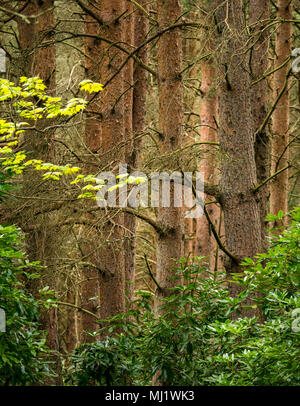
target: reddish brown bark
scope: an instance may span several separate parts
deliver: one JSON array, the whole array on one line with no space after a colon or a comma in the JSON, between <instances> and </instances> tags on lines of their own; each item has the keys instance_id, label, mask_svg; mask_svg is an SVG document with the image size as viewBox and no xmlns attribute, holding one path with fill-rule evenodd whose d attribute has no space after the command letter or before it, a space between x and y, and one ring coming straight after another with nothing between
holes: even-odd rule
<instances>
[{"instance_id":1,"label":"reddish brown bark","mask_svg":"<svg viewBox=\"0 0 300 406\"><path fill-rule=\"evenodd\" d=\"M186 129L186 133L184 137L184 143L188 146L192 145L195 140L195 127L197 123L196 117L193 113L197 110L197 97L192 89L191 89L185 93L185 105L189 114L187 115L187 119L185 123ZM183 57L191 67L189 70L189 75L190 83L197 83L199 75L199 64L195 62L197 60L198 48L198 41L189 37L183 41ZM185 235L184 254L185 258L192 258L195 253L195 239L196 219L185 218ZM196 21L197 15L195 8L189 12L189 19ZM187 207L185 209L187 213L191 209Z\"/></svg>"},{"instance_id":2,"label":"reddish brown bark","mask_svg":"<svg viewBox=\"0 0 300 406\"><path fill-rule=\"evenodd\" d=\"M75 349L78 343L77 330L78 315L78 311L68 307L66 317L65 332L63 336L65 343L65 347L67 352L70 353ZM74 292L75 288L72 284L69 288L70 289L67 293L67 302L70 303L75 303L76 305L76 293Z\"/></svg>"},{"instance_id":3,"label":"reddish brown bark","mask_svg":"<svg viewBox=\"0 0 300 406\"><path fill-rule=\"evenodd\" d=\"M46 0L44 1L31 1L28 6L24 9L23 14L29 17L30 24L26 23L22 18L18 19L19 41L21 48L21 52L25 56L23 70L26 75L31 76L38 76L43 80L47 87L47 92L53 95L55 87L55 49L53 45L44 45L53 39L54 16L53 12L54 0ZM41 220L44 226L41 229L33 233L27 234L26 239L27 249L31 260L38 260L48 267L43 276L41 283L48 284L51 288L55 288L56 284L55 277L52 272L55 268L55 256L57 253L57 241L55 235L53 235L53 230L49 231L47 227L48 217L33 219L30 214L30 212L36 203L29 202L28 211L28 217L23 221L32 223L36 222L36 225L41 227ZM25 148L31 158L41 159L47 162L54 160L54 148L53 144L54 132L48 131L42 134L33 132L25 136ZM41 319L42 327L48 331L47 340L47 344L51 350L59 351L57 309L52 309L41 314ZM42 186L40 185L41 181L39 174L30 172L24 175L24 192L31 195L37 193L44 196L49 194L49 184ZM34 283L32 287L36 294L41 285ZM55 380L55 384L60 384L62 379L58 376ZM59 372L59 358L54 358ZM41 122L39 126L43 127L45 123ZM39 202L39 209L44 204Z\"/></svg>"},{"instance_id":4,"label":"reddish brown bark","mask_svg":"<svg viewBox=\"0 0 300 406\"><path fill-rule=\"evenodd\" d=\"M100 270L98 262L99 250L98 246L99 242L99 235L96 229L86 227L83 233L83 240L80 245L82 254L85 259L92 266L85 266L82 273L82 280L80 286L80 306L90 312L99 316L100 296L100 287L99 274ZM86 78L100 83L100 69L99 57L101 44L95 38L85 37L85 51L86 55L85 64L85 74ZM93 113L88 113L86 116L84 140L86 145L91 152L96 154L101 146L101 125L97 116ZM81 327L80 342L91 342L96 339L92 336L86 334L86 330L93 331L97 331L99 325L94 317L84 312L80 314ZM87 14L86 18L85 33L89 35L97 35L99 32L99 23ZM88 111L99 111L100 97L97 96L89 105ZM93 173L94 169L93 165L86 165L85 168L86 173ZM95 216L88 216L91 222L95 221ZM88 202L88 207L91 207L94 203Z\"/></svg>"},{"instance_id":5,"label":"reddish brown bark","mask_svg":"<svg viewBox=\"0 0 300 406\"><path fill-rule=\"evenodd\" d=\"M217 142L217 109L216 78L214 60L210 57L202 58L205 54L213 53L214 48L213 33L203 28L200 32L200 51L201 59L200 63L201 81L201 85L200 89L201 97L199 113L200 119L200 142ZM216 249L216 242L207 219L204 215L196 220L195 245L195 256L204 256L204 262L211 270L215 269L218 253ZM212 184L216 183L216 161L215 148L204 145L202 147L203 151L200 162L198 165L198 169L204 176L205 183ZM209 216L217 230L220 214L219 207L214 204L208 204L206 208ZM208 7L209 14L205 13L200 14L201 23L206 26L213 27L214 23L212 16L213 7L210 3ZM205 203L216 201L214 197L205 194L204 199Z\"/></svg>"},{"instance_id":6,"label":"reddish brown bark","mask_svg":"<svg viewBox=\"0 0 300 406\"><path fill-rule=\"evenodd\" d=\"M95 242L99 237L94 229L90 229L83 233L84 242L81 246L82 253L87 257L92 266L84 269L80 286L80 306L85 309L94 314L97 314L100 318L99 311L100 301L99 297L100 293L99 272L96 268L97 260L97 252L95 252L97 246ZM95 339L93 336L86 334L86 330L95 331L100 327L95 317L91 316L88 313L84 312L80 314L81 326L80 342L91 342Z\"/></svg>"},{"instance_id":7,"label":"reddish brown bark","mask_svg":"<svg viewBox=\"0 0 300 406\"><path fill-rule=\"evenodd\" d=\"M246 43L244 24L244 14L242 3L229 0L225 5L223 1L216 2L219 6L217 16L219 31L219 44L221 49L219 74L222 79L220 83L218 99L219 117L219 137L221 157L221 177L220 181L221 199L224 217L227 249L237 258L237 263L232 260L226 261L225 266L228 273L243 272L240 262L244 257L252 257L262 249L260 215L258 203L252 191L257 182L253 130L253 124L251 110L251 104L249 96L250 78L248 67L248 60L242 51ZM234 284L230 284L231 295L236 295L241 290Z\"/></svg>"},{"instance_id":8,"label":"reddish brown bark","mask_svg":"<svg viewBox=\"0 0 300 406\"><path fill-rule=\"evenodd\" d=\"M135 217L127 213L124 213L125 241L124 239L125 281L126 302L127 308L128 308L133 299L134 291L135 267L135 261L136 249L135 244L136 222ZM128 172L132 172L132 166L131 157L134 137L133 126L133 91L134 80L133 76L134 70L134 62L131 58L127 63L124 69L124 76L126 80L124 84L126 92L124 99L125 138L126 144L125 150L126 158L126 162L128 165ZM128 51L131 52L134 45L134 7L132 3L129 3L127 7L128 11L124 21L126 25L125 38Z\"/></svg>"},{"instance_id":9,"label":"reddish brown bark","mask_svg":"<svg viewBox=\"0 0 300 406\"><path fill-rule=\"evenodd\" d=\"M201 93L202 97L200 107L200 114L201 126L200 130L201 138L201 142L216 142L216 128L217 98L214 90L215 84L215 70L212 65L212 61L203 59L201 62ZM214 239L208 223L206 217L203 216L196 221L196 240L195 255L205 257L210 268L214 262ZM214 156L210 150L204 154L199 167L199 171L203 173L205 182L213 184L215 181L216 172L215 174ZM206 207L211 220L215 221L219 217L218 214L219 210L215 205L211 204ZM205 202L216 200L205 193Z\"/></svg>"},{"instance_id":10,"label":"reddish brown bark","mask_svg":"<svg viewBox=\"0 0 300 406\"><path fill-rule=\"evenodd\" d=\"M267 127L259 133L257 133L264 121L267 114L268 92L268 86L267 79L263 79L251 87L251 97L252 113L254 128L256 134L255 145L255 153L257 176L257 181L260 185L264 180L270 176L270 140ZM269 0L251 0L249 6L249 24L252 28L254 39L253 48L251 52L250 66L252 75L252 82L261 79L266 72L268 67L269 37L269 31L264 28L270 16L270 4ZM268 182L257 194L259 201L262 237L262 242L266 247L266 222L265 220L269 210L269 204L270 190Z\"/></svg>"},{"instance_id":11,"label":"reddish brown bark","mask_svg":"<svg viewBox=\"0 0 300 406\"><path fill-rule=\"evenodd\" d=\"M55 50L54 46L44 45L48 41L53 40L53 33L52 29L54 25L54 16L53 12L54 2L53 0L43 0L45 1L32 0L22 13L27 16L31 24L26 23L23 19L18 18L19 41L24 59L23 64L24 72L31 76L39 75L44 81L49 90L54 90L55 86Z\"/></svg>"},{"instance_id":12,"label":"reddish brown bark","mask_svg":"<svg viewBox=\"0 0 300 406\"><path fill-rule=\"evenodd\" d=\"M160 129L162 134L161 149L162 152L169 152L180 148L183 142L183 130L184 126L183 111L183 89L181 73L182 69L182 36L180 30L176 29L163 34L160 38L158 44L158 69L159 81L158 85L159 93L159 111ZM179 282L172 280L175 261L183 255L184 243L184 217L183 208L172 207L166 208L160 207L158 210L158 222L165 228L170 230L164 234L158 236L157 247L157 279L161 289L156 291L155 306L159 313L160 299L170 294L169 289ZM158 0L157 5L159 29L163 29L175 23L181 15L181 2L178 0ZM178 170L176 160L168 163L168 171ZM171 202L173 202L174 188L174 184L171 187Z\"/></svg>"},{"instance_id":13,"label":"reddish brown bark","mask_svg":"<svg viewBox=\"0 0 300 406\"><path fill-rule=\"evenodd\" d=\"M106 222L103 226L102 231L93 245L96 249L91 259L92 263L99 269L98 273L100 286L100 317L104 319L124 311L125 307L125 264L123 238L124 215L119 213L114 213L112 221L108 217ZM86 144L93 153L107 153L107 163L113 161L113 166L124 161L125 155L123 147L113 148L124 140L125 130L124 116L125 112L125 97L120 97L125 89L124 80L124 74L122 70L105 88L103 92L90 104L89 109L101 113L101 119L88 117L86 125ZM91 38L86 38L86 53L91 58L87 58L86 73L88 78L104 84L118 69L122 61L122 54L117 48L102 41ZM118 19L125 10L124 2L120 0L113 1L105 0L96 4L92 9L93 13L98 16L98 22L85 24L88 33L95 33L114 42L125 41L125 30L123 18ZM97 288L95 284L90 286L90 294L87 289L86 295L92 296ZM92 21L91 17L87 17L88 21ZM108 153L114 148L114 153ZM112 215L111 209L107 215Z\"/></svg>"},{"instance_id":14,"label":"reddish brown bark","mask_svg":"<svg viewBox=\"0 0 300 406\"><path fill-rule=\"evenodd\" d=\"M20 60L20 70L24 75L31 76L34 72L34 65L33 67L34 55L33 50L35 46L35 20L28 17L36 15L36 7L34 2L30 2L29 4L23 12L23 14L27 16L30 23L26 23L23 19L20 18L17 20L18 24L18 36L20 47Z\"/></svg>"},{"instance_id":15,"label":"reddish brown bark","mask_svg":"<svg viewBox=\"0 0 300 406\"><path fill-rule=\"evenodd\" d=\"M130 159L133 168L139 169L141 164L141 156L142 140L141 136L145 128L146 112L146 101L148 86L148 73L144 68L137 64L134 64L134 74L133 78L134 82L133 99L133 133L134 137L133 146ZM146 39L149 29L149 20L142 11L137 10L135 13L134 26L134 43L135 47L141 45ZM137 55L144 64L147 64L148 60L148 46L142 47ZM140 0L139 3L147 12L149 9L149 2L146 0Z\"/></svg>"},{"instance_id":16,"label":"reddish brown bark","mask_svg":"<svg viewBox=\"0 0 300 406\"><path fill-rule=\"evenodd\" d=\"M289 84L280 99L273 114L272 133L273 131L272 142L272 174L287 166L288 158L288 149L284 152L286 146L288 142L289 134L289 107L290 103L289 96ZM276 214L282 209L285 214L288 210L288 170L286 170L277 176L275 181L271 183L271 190L270 209L271 213ZM287 22L278 24L275 45L275 67L280 66L291 54L292 28L292 23ZM274 73L274 99L275 101L285 84L289 67L288 63L286 65ZM288 0L278 0L277 7L277 19L292 19L292 2ZM276 222L275 226L282 225L283 222Z\"/></svg>"},{"instance_id":17,"label":"reddish brown bark","mask_svg":"<svg viewBox=\"0 0 300 406\"><path fill-rule=\"evenodd\" d=\"M127 118L126 139L127 143L126 160L129 172L135 171L140 169L141 159L142 137L145 125L146 113L146 108L147 84L148 74L146 70L138 64L133 64L133 60L127 65L126 80L133 84L133 89L128 93L125 110ZM134 296L135 273L136 257L136 243L137 221L135 216L125 213L125 227L127 230L127 237L125 243L126 290L127 304L130 304ZM128 28L126 32L128 37L127 42L136 47L145 42L149 27L149 22L147 16L139 9L131 7L129 13L134 11L132 17L126 24ZM137 55L142 62L147 64L148 56L148 52L147 47L143 47ZM138 3L146 10L150 9L147 0L142 0Z\"/></svg>"}]
</instances>

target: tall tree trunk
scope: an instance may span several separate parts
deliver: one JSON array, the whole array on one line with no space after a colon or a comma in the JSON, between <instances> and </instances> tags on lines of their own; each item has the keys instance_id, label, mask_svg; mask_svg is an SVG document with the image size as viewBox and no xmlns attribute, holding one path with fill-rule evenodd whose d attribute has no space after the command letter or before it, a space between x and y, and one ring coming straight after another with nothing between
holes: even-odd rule
<instances>
[{"instance_id":1,"label":"tall tree trunk","mask_svg":"<svg viewBox=\"0 0 300 406\"><path fill-rule=\"evenodd\" d=\"M288 143L289 117L289 83L279 101L273 114L272 133L273 131L272 142L272 174L287 166L288 158L288 149L284 151ZM288 170L283 171L271 184L271 192L270 209L271 213L276 214L282 209L285 214L288 210ZM281 22L278 26L275 44L275 67L280 66L291 54L292 28L292 23L288 22ZM285 85L289 68L288 63L286 65L274 73L274 101L282 90ZM292 1L288 0L278 0L277 5L277 18L288 20L292 19ZM280 221L274 225L283 225Z\"/></svg>"},{"instance_id":2,"label":"tall tree trunk","mask_svg":"<svg viewBox=\"0 0 300 406\"><path fill-rule=\"evenodd\" d=\"M57 88L64 92L63 98L67 100L74 97L73 86L85 78L84 73L84 65L78 63L82 58L82 52L84 48L84 39L75 34L84 32L84 27L78 23L77 17L81 10L80 6L74 2L63 0L55 3L55 21L58 31L74 32L75 38L68 40L68 47L64 41L70 34L57 34L55 46L56 56L56 78ZM57 268L59 272L58 285L58 299L80 306L79 287L81 282L85 279L82 273L82 269L79 264L80 258L79 246L83 229L75 223L67 226L61 226L59 231L63 239L57 263ZM74 128L64 126L56 130L55 150L56 154L56 164L63 165L67 163L83 166L78 156L82 155L83 145L83 137L85 130L84 121L78 122L78 116L67 123L74 123ZM74 308L61 305L59 308L58 321L60 352L71 353L79 343L79 334L81 327L81 312ZM70 204L64 203L59 211L55 220L61 224L70 216ZM78 200L73 202L76 207L82 204L83 208L87 202ZM70 151L76 151L77 159ZM69 146L69 152L62 143ZM75 217L79 218L78 210ZM61 198L67 194L63 192ZM62 183L56 182L57 186Z\"/></svg>"},{"instance_id":3,"label":"tall tree trunk","mask_svg":"<svg viewBox=\"0 0 300 406\"><path fill-rule=\"evenodd\" d=\"M131 164L133 168L139 169L141 164L141 153L142 143L141 136L145 128L146 116L146 102L148 86L148 73L144 68L137 64L134 64L134 74L133 79L134 79L133 102L133 146L131 156ZM138 10L135 12L134 27L134 46L137 47L145 41L149 30L149 20L142 11ZM137 55L144 64L147 64L148 60L148 47L144 46ZM146 0L140 0L139 3L146 11L149 11L149 2Z\"/></svg>"},{"instance_id":4,"label":"tall tree trunk","mask_svg":"<svg viewBox=\"0 0 300 406\"><path fill-rule=\"evenodd\" d=\"M109 209L108 216L114 214L113 218L107 218L98 237L92 245L94 254L89 258L99 270L100 296L100 317L104 319L125 311L125 262L123 237L124 215ZM114 166L125 161L124 148L115 146L124 141L125 129L124 125L125 101L124 96L120 98L124 90L124 74L122 70L105 88L103 92L90 104L89 109L101 113L101 119L88 117L86 132L86 144L93 153L107 153L107 164L114 160ZM123 55L117 48L105 42L92 38L87 38L86 42L87 64L87 69L86 73L89 78L105 84L110 77L117 72L122 60ZM97 22L86 24L87 33L97 34L115 43L121 43L125 41L125 27L121 16L125 9L124 2L120 0L113 1L103 0L91 8L93 12L98 18ZM97 285L91 286L91 291L84 293L93 297ZM87 21L92 21L89 16Z\"/></svg>"},{"instance_id":5,"label":"tall tree trunk","mask_svg":"<svg viewBox=\"0 0 300 406\"><path fill-rule=\"evenodd\" d=\"M254 123L254 130L256 134L255 145L255 154L257 177L258 185L270 176L270 140L267 127L257 134L267 114L268 92L268 86L267 79L263 79L251 87L251 97L252 115ZM270 17L270 4L269 0L251 0L249 4L249 24L252 28L253 35L255 33L253 47L251 51L250 67L252 75L252 82L261 79L266 72L268 67L269 37L269 31L264 29ZM270 194L269 185L268 183L256 193L259 200L260 216L261 221L262 243L266 248L266 218L269 208L269 198Z\"/></svg>"},{"instance_id":6,"label":"tall tree trunk","mask_svg":"<svg viewBox=\"0 0 300 406\"><path fill-rule=\"evenodd\" d=\"M186 146L191 146L197 139L198 135L195 129L198 123L195 113L197 111L198 103L198 98L193 86L184 93L185 108L188 113L187 118L185 121L186 132L184 136L184 142ZM200 72L200 67L197 58L199 50L199 42L197 38L192 38L188 37L183 39L183 58L190 67L188 77L192 85L196 86ZM196 219L190 218L185 218L185 237L184 254L185 258L192 258L195 254L195 239ZM189 20L197 22L198 15L196 7L193 7L189 12ZM186 159L189 169L191 168L190 156ZM186 207L185 210L187 213L190 209L190 207ZM196 161L191 164L194 168L196 165Z\"/></svg>"},{"instance_id":7,"label":"tall tree trunk","mask_svg":"<svg viewBox=\"0 0 300 406\"><path fill-rule=\"evenodd\" d=\"M216 126L217 106L217 98L215 90L216 82L215 71L212 60L208 57L207 59L202 59L200 64L201 74L201 87L200 89L202 97L200 107L200 126L201 142L216 142L217 138ZM196 256L206 256L209 268L212 268L214 263L214 255L215 241L206 217L203 216L197 219L196 226ZM205 183L215 183L216 172L214 162L215 156L211 151L207 151L201 160L199 171L203 173ZM203 52L208 53L212 51L213 47L212 40L207 37L207 32L202 29L201 36L202 48ZM219 216L219 208L213 204L209 204L207 208L208 213L213 221L217 223ZM205 194L205 203L215 200L212 196ZM205 17L201 20L205 23ZM205 145L203 149L208 149Z\"/></svg>"},{"instance_id":8,"label":"tall tree trunk","mask_svg":"<svg viewBox=\"0 0 300 406\"><path fill-rule=\"evenodd\" d=\"M161 149L163 153L170 152L180 148L183 142L183 130L184 126L183 109L183 89L181 73L182 69L182 35L180 29L174 29L162 34L158 42L159 110L160 129L162 134ZM164 297L170 295L169 289L179 282L172 280L174 263L183 255L184 243L184 214L182 208L172 207L174 192L174 184L171 184L171 207L160 207L158 210L158 221L167 231L158 237L157 248L157 279L161 289L156 291L155 304L156 311L160 313L160 300ZM158 0L157 5L159 29L166 28L178 21L182 13L181 5L181 1L177 0ZM176 160L174 160L167 166L170 171L178 169Z\"/></svg>"},{"instance_id":9,"label":"tall tree trunk","mask_svg":"<svg viewBox=\"0 0 300 406\"><path fill-rule=\"evenodd\" d=\"M96 229L92 227L85 227L82 236L82 240L80 246L82 257L90 264L84 267L82 273L82 280L80 286L80 304L83 308L100 317L98 309L100 305L100 279L98 262L99 250L99 235ZM101 50L99 41L93 38L87 36L84 43L86 56L85 63L85 75L87 79L100 83L100 66L99 57ZM96 154L101 145L101 124L98 117L94 113L86 114L84 141L91 154ZM95 337L86 334L86 331L97 331L99 325L94 317L85 312L80 314L81 326L80 342L91 342L95 340ZM99 24L94 18L87 15L85 22L85 34L95 36L99 34ZM99 111L100 95L90 101L89 106L89 110L94 111ZM85 165L85 169L86 173L92 173L96 169L91 165ZM93 207L93 202L87 202L87 208ZM91 221L95 221L94 216L88 216Z\"/></svg>"},{"instance_id":10,"label":"tall tree trunk","mask_svg":"<svg viewBox=\"0 0 300 406\"><path fill-rule=\"evenodd\" d=\"M136 222L136 218L128 213L124 213L125 241L124 239L125 281L126 307L128 308L133 299L134 291L135 267L135 263L136 249L135 244ZM125 81L124 85L126 90L124 107L125 109L124 115L125 123L125 137L126 147L125 145L126 162L128 165L127 172L132 172L132 166L131 157L134 137L133 126L133 109L134 65L133 59L129 59L124 70ZM134 7L132 3L129 3L127 7L128 11L125 20L126 24L125 39L128 51L131 52L134 45Z\"/></svg>"},{"instance_id":11,"label":"tall tree trunk","mask_svg":"<svg viewBox=\"0 0 300 406\"><path fill-rule=\"evenodd\" d=\"M257 182L254 145L253 124L251 110L251 104L249 96L250 78L248 67L248 56L245 52L246 40L244 23L245 19L242 1L232 1L224 2L220 0L216 2L219 7L216 16L218 21L219 43L220 54L218 57L220 62L219 74L222 78L220 82L218 101L219 115L219 135L221 159L221 177L220 181L221 201L224 214L225 230L227 247L238 261L229 260L224 264L228 273L243 272L240 262L244 257L252 257L262 250L260 217L259 212L259 206L255 196L252 191ZM239 288L234 284L230 284L230 290L232 295L239 293Z\"/></svg>"},{"instance_id":12,"label":"tall tree trunk","mask_svg":"<svg viewBox=\"0 0 300 406\"><path fill-rule=\"evenodd\" d=\"M130 94L128 102L129 108L128 108L130 124L128 127L127 146L126 162L128 166L129 173L140 169L141 161L142 136L145 127L146 113L147 82L148 78L148 74L146 70L138 64L134 64L131 61L128 65L129 75L127 75L133 83L133 90ZM137 221L136 217L130 214L125 214L125 227L128 233L125 249L126 277L126 283L127 303L129 306L134 296L136 259L136 243ZM130 43L136 47L140 45L145 41L149 28L149 21L145 13L139 9L135 9L133 16L133 20L129 21L129 28L127 31ZM147 64L148 58L148 51L147 47L143 47L138 54L139 59L145 64ZM147 0L142 0L138 2L147 12L149 8ZM129 13L133 10L129 8Z\"/></svg>"},{"instance_id":13,"label":"tall tree trunk","mask_svg":"<svg viewBox=\"0 0 300 406\"><path fill-rule=\"evenodd\" d=\"M18 19L19 41L25 60L24 73L29 76L39 76L46 84L48 93L53 95L55 88L55 50L54 45L43 44L53 39L54 14L53 10L54 4L53 0L31 1L23 12L29 19L30 25L22 19ZM42 206L49 204L38 200L38 206L30 200L27 216L24 211L24 221L37 226L37 231L26 234L26 241L28 253L31 260L39 260L42 264L47 266L47 270L43 273L41 283L55 289L56 285L54 272L55 268L55 259L58 250L57 239L53 229L49 230L47 223L51 220L47 214L42 217L32 217L32 209L37 208L42 210ZM33 131L25 136L25 147L30 158L53 162L55 155L53 141L54 131L46 131L42 136L40 132ZM57 315L57 309L52 309L41 314L41 320L43 328L48 331L47 343L50 349L59 351ZM24 194L31 195L48 196L51 183L41 184L40 174L30 171L24 175ZM40 283L33 283L32 287L36 295L38 290L42 287ZM58 376L54 383L60 384L62 379ZM59 360L55 358L59 370ZM44 128L45 122L38 125Z\"/></svg>"}]
</instances>

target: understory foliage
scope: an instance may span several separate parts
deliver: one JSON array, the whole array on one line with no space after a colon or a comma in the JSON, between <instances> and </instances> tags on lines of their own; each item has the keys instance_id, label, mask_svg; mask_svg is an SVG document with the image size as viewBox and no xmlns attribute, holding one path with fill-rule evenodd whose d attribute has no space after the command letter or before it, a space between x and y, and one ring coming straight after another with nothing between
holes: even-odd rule
<instances>
[{"instance_id":1,"label":"understory foliage","mask_svg":"<svg viewBox=\"0 0 300 406\"><path fill-rule=\"evenodd\" d=\"M46 340L46 332L40 329L39 318L42 308L48 308L52 303L51 298L47 298L47 289L44 289L45 298L37 300L29 293L25 286L27 281L33 278L37 278L39 269L37 263L29 263L23 251L23 245L20 231L13 226L4 226L0 225L0 307L5 311L6 317L6 332L0 332L0 385L24 385L33 383L42 382L47 376L51 376L51 364L47 358L48 350L45 344Z\"/></svg>"},{"instance_id":2,"label":"understory foliage","mask_svg":"<svg viewBox=\"0 0 300 406\"><path fill-rule=\"evenodd\" d=\"M196 262L189 264L183 259L176 271L184 276L184 284L173 289L172 295L165 299L163 316L155 317L151 305L152 294L140 291L138 298L127 315L120 315L110 319L107 326L98 332L99 340L94 343L85 344L77 348L71 358L71 362L66 370L66 384L83 385L149 385L155 374L159 371L161 383L171 385L300 385L300 318L297 310L300 306L299 286L300 282L300 209L296 208L291 214L291 222L287 229L279 236L270 237L270 248L267 253L258 255L255 260L246 259L244 274L234 278L236 283L241 283L245 289L237 298L229 297L224 274L210 274ZM263 323L254 317L250 318L238 316L245 305L245 299L257 297L255 306L260 306L263 316ZM99 336L104 333L105 340Z\"/></svg>"}]
</instances>

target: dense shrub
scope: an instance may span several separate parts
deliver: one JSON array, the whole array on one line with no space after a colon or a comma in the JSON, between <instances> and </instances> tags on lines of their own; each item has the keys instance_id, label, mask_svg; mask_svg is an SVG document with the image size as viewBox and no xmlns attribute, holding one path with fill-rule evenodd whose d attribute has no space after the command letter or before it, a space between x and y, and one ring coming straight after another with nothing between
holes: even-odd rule
<instances>
[{"instance_id":1,"label":"dense shrub","mask_svg":"<svg viewBox=\"0 0 300 406\"><path fill-rule=\"evenodd\" d=\"M0 307L6 312L6 332L0 332L0 385L23 385L42 382L45 376L51 376L49 364L46 357L47 351L45 344L45 333L39 329L39 314L42 307L51 305L51 299L38 300L28 293L25 287L25 282L30 278L37 277L38 266L35 262L30 264L23 252L23 245L20 231L13 226L4 226L0 225ZM47 288L44 293L47 294Z\"/></svg>"},{"instance_id":2,"label":"dense shrub","mask_svg":"<svg viewBox=\"0 0 300 406\"><path fill-rule=\"evenodd\" d=\"M112 318L106 330L108 336L105 340L83 345L76 349L72 357L66 380L67 383L85 385L148 385L159 370L161 382L171 385L300 385L300 331L295 312L300 306L299 286L300 276L300 208L292 212L291 225L278 237L271 237L269 253L258 255L255 261L246 258L244 274L236 277L236 282L244 285L245 289L237 298L230 298L225 281L225 275L221 273L207 277L207 271L196 262L191 265L182 260L177 271L183 275L185 283L175 288L173 293L164 303L165 313L161 316L155 319L150 303L152 294L141 292L130 313ZM244 301L249 295L258 297L256 305L260 307L265 321L260 323L257 318L235 317L244 305Z\"/></svg>"}]
</instances>

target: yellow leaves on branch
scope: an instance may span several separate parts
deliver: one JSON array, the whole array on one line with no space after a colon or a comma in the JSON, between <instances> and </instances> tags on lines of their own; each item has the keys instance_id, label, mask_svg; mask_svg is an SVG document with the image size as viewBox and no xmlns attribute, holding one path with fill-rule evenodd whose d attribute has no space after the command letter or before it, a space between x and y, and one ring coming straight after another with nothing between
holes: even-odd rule
<instances>
[{"instance_id":1,"label":"yellow leaves on branch","mask_svg":"<svg viewBox=\"0 0 300 406\"><path fill-rule=\"evenodd\" d=\"M80 174L79 176L78 174L75 180L70 183L72 184L76 184L80 182L84 182L89 184L82 187L81 186L81 190L85 192L85 193L79 195L78 198L91 198L96 199L96 197L94 193L92 193L98 191L104 186L105 182L104 181L92 175L89 175L85 176ZM96 185L94 185L88 182L96 183Z\"/></svg>"},{"instance_id":2,"label":"yellow leaves on branch","mask_svg":"<svg viewBox=\"0 0 300 406\"><path fill-rule=\"evenodd\" d=\"M40 171L47 171L42 175L44 179L48 179L59 180L63 174L67 176L72 175L80 171L80 167L72 167L68 165L68 164L64 166L56 165L49 163L44 163L40 160L29 160L23 165L26 166L32 166L35 170Z\"/></svg>"},{"instance_id":3,"label":"yellow leaves on branch","mask_svg":"<svg viewBox=\"0 0 300 406\"><path fill-rule=\"evenodd\" d=\"M54 118L60 116L67 116L71 117L83 112L87 104L87 100L82 98L73 98L64 103L61 97L53 97L46 94L46 86L43 81L38 77L29 78L23 75L19 80L19 85L6 79L0 79L0 102L3 106L3 110L9 111L8 117L14 116L34 121ZM25 151L18 151L14 150L18 145L18 136L26 131L29 124L23 120L19 121L14 118L12 122L4 119L0 119L0 143L3 145L0 149L0 166L4 170L9 170L15 174L21 174L25 168L30 166L39 171L43 171L43 179L59 180L63 175L68 176L73 175L80 171L80 167L73 167L69 165L62 166L44 162L41 160L26 160L27 156ZM90 80L85 80L80 83L80 90L88 93L99 92L103 90L103 86L99 83L95 83ZM76 183L82 179L89 182L92 181L93 176L87 177L83 175L78 175L76 179L71 184Z\"/></svg>"},{"instance_id":4,"label":"yellow leaves on branch","mask_svg":"<svg viewBox=\"0 0 300 406\"><path fill-rule=\"evenodd\" d=\"M101 91L103 91L103 85L99 83L93 82L90 80L84 80L79 84L80 88L80 90L85 91L89 93L93 93L93 92L97 93Z\"/></svg>"}]
</instances>

